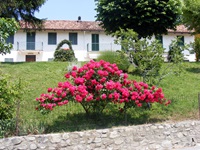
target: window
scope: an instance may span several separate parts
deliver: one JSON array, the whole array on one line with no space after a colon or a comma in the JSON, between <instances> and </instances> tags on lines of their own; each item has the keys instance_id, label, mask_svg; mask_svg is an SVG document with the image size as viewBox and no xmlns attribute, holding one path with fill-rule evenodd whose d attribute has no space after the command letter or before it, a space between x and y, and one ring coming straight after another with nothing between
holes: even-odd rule
<instances>
[{"instance_id":1,"label":"window","mask_svg":"<svg viewBox=\"0 0 200 150\"><path fill-rule=\"evenodd\" d=\"M99 34L92 34L92 51L99 51Z\"/></svg>"},{"instance_id":2,"label":"window","mask_svg":"<svg viewBox=\"0 0 200 150\"><path fill-rule=\"evenodd\" d=\"M73 45L77 45L78 44L77 37L77 33L69 33L69 40L72 44Z\"/></svg>"},{"instance_id":3,"label":"window","mask_svg":"<svg viewBox=\"0 0 200 150\"><path fill-rule=\"evenodd\" d=\"M53 58L48 58L48 61L53 61L55 59Z\"/></svg>"},{"instance_id":4,"label":"window","mask_svg":"<svg viewBox=\"0 0 200 150\"><path fill-rule=\"evenodd\" d=\"M10 35L6 40L7 45L9 43L14 44L14 35Z\"/></svg>"},{"instance_id":5,"label":"window","mask_svg":"<svg viewBox=\"0 0 200 150\"><path fill-rule=\"evenodd\" d=\"M178 40L179 38L178 45L179 46L184 46L184 36L177 36Z\"/></svg>"},{"instance_id":6,"label":"window","mask_svg":"<svg viewBox=\"0 0 200 150\"><path fill-rule=\"evenodd\" d=\"M13 62L13 58L5 58L5 60L3 61L8 62Z\"/></svg>"},{"instance_id":7,"label":"window","mask_svg":"<svg viewBox=\"0 0 200 150\"><path fill-rule=\"evenodd\" d=\"M155 40L158 40L160 44L164 45L163 44L163 36L162 35L158 35L154 37L157 39Z\"/></svg>"},{"instance_id":8,"label":"window","mask_svg":"<svg viewBox=\"0 0 200 150\"><path fill-rule=\"evenodd\" d=\"M56 45L57 43L57 34L55 33L48 33L48 44L51 45Z\"/></svg>"},{"instance_id":9,"label":"window","mask_svg":"<svg viewBox=\"0 0 200 150\"><path fill-rule=\"evenodd\" d=\"M36 33L34 32L28 32L27 34L27 38L26 49L29 50L35 50L35 37Z\"/></svg>"}]
</instances>

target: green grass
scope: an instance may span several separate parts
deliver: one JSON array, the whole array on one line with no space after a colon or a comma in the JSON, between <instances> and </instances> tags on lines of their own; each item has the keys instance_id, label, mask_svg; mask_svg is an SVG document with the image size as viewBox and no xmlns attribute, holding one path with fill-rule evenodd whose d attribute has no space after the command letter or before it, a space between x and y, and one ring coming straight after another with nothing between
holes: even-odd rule
<instances>
[{"instance_id":1,"label":"green grass","mask_svg":"<svg viewBox=\"0 0 200 150\"><path fill-rule=\"evenodd\" d=\"M115 126L140 124L154 122L159 122L169 120L198 119L198 94L200 91L200 63L184 63L184 72L179 76L169 76L161 82L160 87L162 87L166 97L172 101L170 106L153 105L151 111L138 108L128 110L127 115L125 116L117 111L119 110L111 104L106 108L102 116L86 116L84 111L80 105L76 103L69 103L68 105L56 108L53 112L47 115L43 115L39 112L35 110L36 104L37 104L35 98L41 96L39 95L46 92L48 87L53 87L57 86L57 83L61 81L65 81L64 75L66 72L68 63L64 62L35 62L31 63L0 63L0 69L5 73L10 74L13 80L22 79L22 83L26 84L26 88L22 96L20 108L20 135L56 132L72 131L102 128L106 128ZM140 78L132 75L128 75L132 79L140 80Z\"/></svg>"}]
</instances>

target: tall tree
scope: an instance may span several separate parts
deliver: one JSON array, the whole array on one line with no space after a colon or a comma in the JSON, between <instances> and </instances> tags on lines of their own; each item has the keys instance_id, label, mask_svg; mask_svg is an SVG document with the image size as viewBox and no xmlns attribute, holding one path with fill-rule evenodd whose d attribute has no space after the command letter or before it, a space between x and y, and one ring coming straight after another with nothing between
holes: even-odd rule
<instances>
[{"instance_id":1,"label":"tall tree","mask_svg":"<svg viewBox=\"0 0 200 150\"><path fill-rule=\"evenodd\" d=\"M10 49L12 49L12 47L13 47L11 43L7 43L6 40L10 35L15 35L13 34L17 31L18 27L19 27L17 22L12 18L13 19L9 18L5 19L6 18L0 18L0 54L3 54L1 55L8 53L10 53Z\"/></svg>"},{"instance_id":2,"label":"tall tree","mask_svg":"<svg viewBox=\"0 0 200 150\"><path fill-rule=\"evenodd\" d=\"M189 28L187 29L194 30L195 30L196 33L200 33L200 0L184 0L183 11L183 15L182 20L183 18L183 23Z\"/></svg>"},{"instance_id":3,"label":"tall tree","mask_svg":"<svg viewBox=\"0 0 200 150\"><path fill-rule=\"evenodd\" d=\"M132 29L136 32L142 37L152 36L154 33L155 35L167 33L167 29L175 29L176 26L180 16L181 12L181 2L178 0L116 0L100 0L96 3L97 5L97 9L96 7L97 15L97 21L100 21L100 23L107 33L110 34L120 30L120 28L123 29Z\"/></svg>"},{"instance_id":4,"label":"tall tree","mask_svg":"<svg viewBox=\"0 0 200 150\"><path fill-rule=\"evenodd\" d=\"M5 18L14 18L18 21L21 20L25 20L23 21L31 23L34 27L37 26L37 27L41 25L42 23L42 19L40 19L34 16L34 13L37 11L39 11L39 8L47 1L45 0L0 0L1 5L0 8L0 18L4 17Z\"/></svg>"}]
</instances>

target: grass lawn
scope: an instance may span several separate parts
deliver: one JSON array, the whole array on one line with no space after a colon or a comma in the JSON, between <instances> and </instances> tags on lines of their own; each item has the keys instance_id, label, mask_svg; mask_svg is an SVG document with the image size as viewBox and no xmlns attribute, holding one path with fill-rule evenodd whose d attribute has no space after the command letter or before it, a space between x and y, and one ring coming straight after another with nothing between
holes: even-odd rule
<instances>
[{"instance_id":1,"label":"grass lawn","mask_svg":"<svg viewBox=\"0 0 200 150\"><path fill-rule=\"evenodd\" d=\"M192 63L184 62L184 70L180 76L170 75L161 82L160 87L162 87L166 97L172 101L170 106L153 105L151 111L138 108L133 108L128 111L126 116L118 112L118 109L112 105L108 105L102 116L94 117L87 117L84 111L80 105L76 103L70 103L66 106L58 107L51 113L47 115L43 115L39 112L35 110L36 104L37 104L35 98L41 94L46 92L48 87L55 87L59 81L65 81L64 75L67 71L68 62L35 62L31 63L1 63L0 68L3 72L9 74L13 80L22 79L22 83L26 84L26 89L22 96L20 107L20 135L44 133L57 132L72 131L92 129L114 127L112 126L131 125L164 121L169 120L198 119L198 93L200 93L200 63ZM140 80L140 78L129 74L130 79Z\"/></svg>"}]
</instances>

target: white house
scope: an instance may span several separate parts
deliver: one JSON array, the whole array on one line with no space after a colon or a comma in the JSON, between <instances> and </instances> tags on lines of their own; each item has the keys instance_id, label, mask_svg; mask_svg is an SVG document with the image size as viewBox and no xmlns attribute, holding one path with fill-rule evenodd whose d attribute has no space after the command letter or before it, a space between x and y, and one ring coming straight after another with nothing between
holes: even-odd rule
<instances>
[{"instance_id":1,"label":"white house","mask_svg":"<svg viewBox=\"0 0 200 150\"><path fill-rule=\"evenodd\" d=\"M75 57L80 61L83 61L97 57L99 51L104 51L109 50L113 51L121 49L121 46L114 43L114 37L105 34L104 30L99 26L98 22L90 21L82 21L79 19L78 21L56 20L48 20L44 22L44 28L41 30L34 29L30 27L23 23L21 23L21 27L14 36L10 36L6 41L13 44L13 48L10 54L0 55L0 62L12 62L45 61L49 61L53 60L55 50L59 42L65 39L72 41L72 46L75 53ZM168 34L163 36L159 37L163 44L163 47L168 51L171 40L178 36L181 36L184 43L189 43L194 41L194 37L190 33L185 27L181 25L182 26L178 26L176 31L169 30ZM190 61L194 61L194 56L185 53L185 55ZM28 32L24 30L26 26L30 29ZM68 45L64 45L64 47L68 48Z\"/></svg>"}]
</instances>

